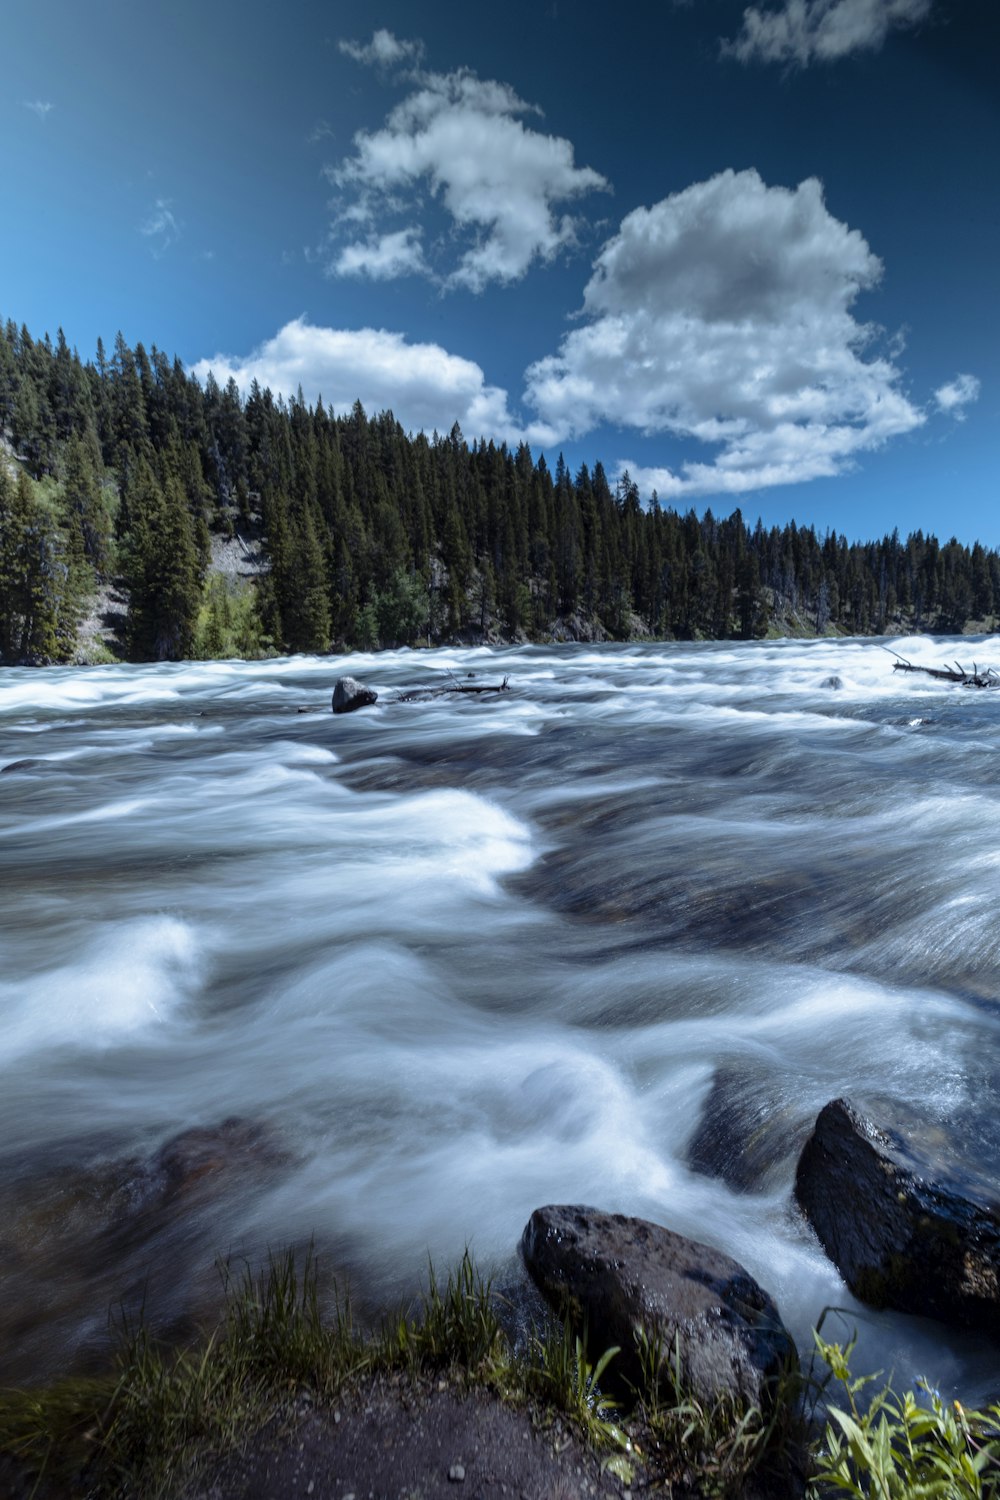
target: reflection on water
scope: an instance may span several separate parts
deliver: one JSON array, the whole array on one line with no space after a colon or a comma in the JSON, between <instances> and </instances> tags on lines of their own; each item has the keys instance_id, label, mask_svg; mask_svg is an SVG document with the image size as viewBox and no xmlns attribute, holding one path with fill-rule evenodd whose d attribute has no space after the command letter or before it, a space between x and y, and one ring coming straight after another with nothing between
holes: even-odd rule
<instances>
[{"instance_id":1,"label":"reflection on water","mask_svg":"<svg viewBox=\"0 0 1000 1500\"><path fill-rule=\"evenodd\" d=\"M311 1237L367 1302L407 1293L430 1255L445 1266L469 1243L481 1260L505 1267L529 1212L544 1201L581 1201L654 1218L734 1254L767 1286L802 1343L827 1303L857 1308L794 1210L790 1194L796 1154L820 1106L839 1093L915 1107L988 1170L994 1170L998 1042L997 870L1000 865L1000 696L897 675L876 642L814 642L395 653L349 663L381 692L376 710L334 719L328 697L340 664L328 659L0 672L0 1008L0 1275L5 1285L0 1376L61 1368L102 1338L109 1301L144 1295L166 1323L212 1300L212 1258ZM994 1387L997 1354L913 1319L863 1314L867 1359L976 1394ZM395 702L397 689L469 672L512 679L510 695ZM156 1165L165 1142L204 1126L210 1159L167 1181ZM900 648L928 663L948 658L948 642Z\"/></svg>"}]
</instances>

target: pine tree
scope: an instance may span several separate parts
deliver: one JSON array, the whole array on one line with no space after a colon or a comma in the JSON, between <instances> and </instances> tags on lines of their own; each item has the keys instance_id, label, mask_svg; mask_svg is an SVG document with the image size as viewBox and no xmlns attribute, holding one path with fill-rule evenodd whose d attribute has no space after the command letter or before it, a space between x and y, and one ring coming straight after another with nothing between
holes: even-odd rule
<instances>
[{"instance_id":1,"label":"pine tree","mask_svg":"<svg viewBox=\"0 0 1000 1500\"><path fill-rule=\"evenodd\" d=\"M67 572L57 532L47 514L33 497L30 482L23 472L13 479L0 461L0 661L10 664L34 664L59 657L58 627L60 605L65 601Z\"/></svg>"},{"instance_id":2,"label":"pine tree","mask_svg":"<svg viewBox=\"0 0 1000 1500\"><path fill-rule=\"evenodd\" d=\"M198 563L186 499L177 478L170 476L163 490L144 459L135 464L127 498L130 523L124 546L124 574L130 590L127 637L130 660L178 660L192 654L201 593Z\"/></svg>"},{"instance_id":3,"label":"pine tree","mask_svg":"<svg viewBox=\"0 0 1000 1500\"><path fill-rule=\"evenodd\" d=\"M78 535L82 554L100 576L107 575L111 565L112 521L105 502L91 452L74 431L67 444L63 468L63 494L62 501L67 523Z\"/></svg>"}]
</instances>

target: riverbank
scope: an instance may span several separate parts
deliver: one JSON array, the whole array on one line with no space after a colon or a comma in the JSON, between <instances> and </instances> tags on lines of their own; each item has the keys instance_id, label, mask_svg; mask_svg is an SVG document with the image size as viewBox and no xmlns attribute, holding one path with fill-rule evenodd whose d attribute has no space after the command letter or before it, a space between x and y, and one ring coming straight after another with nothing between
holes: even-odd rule
<instances>
[{"instance_id":1,"label":"riverbank","mask_svg":"<svg viewBox=\"0 0 1000 1500\"><path fill-rule=\"evenodd\" d=\"M443 1500L466 1495L482 1500L576 1500L649 1491L680 1500L795 1500L836 1494L933 1494L991 1500L1000 1492L1000 1405L981 1415L948 1405L929 1387L900 1401L886 1388L869 1403L848 1365L850 1350L816 1340L826 1378L790 1370L770 1390L766 1410L720 1397L711 1403L670 1383L669 1364L651 1365L632 1399L615 1404L604 1392L618 1350L607 1350L594 1366L568 1325L551 1318L518 1347L504 1329L504 1304L466 1258L441 1291L432 1280L418 1315L385 1315L376 1330L359 1335L343 1302L325 1319L320 1312L314 1263L288 1254L229 1290L225 1318L188 1352L161 1348L141 1325L123 1338L114 1372L31 1390L0 1392L0 1485L7 1500L282 1500L302 1494L317 1500ZM810 1421L833 1376L840 1384L820 1423Z\"/></svg>"},{"instance_id":2,"label":"riverbank","mask_svg":"<svg viewBox=\"0 0 1000 1500\"><path fill-rule=\"evenodd\" d=\"M384 1315L374 1329L357 1331L346 1301L322 1311L315 1261L288 1253L228 1287L225 1313L217 1326L189 1351L162 1348L142 1325L123 1333L113 1372L0 1394L0 1474L14 1500L95 1500L125 1496L137 1500L269 1500L303 1492L319 1500L346 1500L347 1494L430 1496L449 1494L548 1496L627 1495L635 1484L681 1495L702 1493L710 1481L716 1493L752 1497L792 1496L803 1492L802 1427L796 1414L797 1380L779 1387L771 1413L721 1397L713 1404L648 1384L619 1406L604 1393L614 1352L593 1362L570 1327L551 1317L518 1336L516 1311L466 1259L440 1288L432 1276L418 1311Z\"/></svg>"}]
</instances>

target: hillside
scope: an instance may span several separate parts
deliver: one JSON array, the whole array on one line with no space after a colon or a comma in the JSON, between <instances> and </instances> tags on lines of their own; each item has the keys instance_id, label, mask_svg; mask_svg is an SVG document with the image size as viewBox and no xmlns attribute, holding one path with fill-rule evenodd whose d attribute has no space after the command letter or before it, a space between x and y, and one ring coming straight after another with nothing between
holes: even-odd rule
<instances>
[{"instance_id":1,"label":"hillside","mask_svg":"<svg viewBox=\"0 0 1000 1500\"><path fill-rule=\"evenodd\" d=\"M113 659L154 660L474 641L756 638L775 635L990 631L1000 613L1000 554L915 532L862 542L796 525L751 527L738 509L725 519L643 503L627 472L611 483L600 462L571 476L560 455L553 469L527 447L466 440L456 425L447 436L405 433L390 411L368 416L358 402L345 416L252 386L245 400L232 380L223 390L209 377L203 388L177 360L117 337L110 359L99 341L96 360L84 362L59 333L55 344L9 322L0 333L0 427L6 450L0 473L0 660L7 662Z\"/></svg>"}]
</instances>

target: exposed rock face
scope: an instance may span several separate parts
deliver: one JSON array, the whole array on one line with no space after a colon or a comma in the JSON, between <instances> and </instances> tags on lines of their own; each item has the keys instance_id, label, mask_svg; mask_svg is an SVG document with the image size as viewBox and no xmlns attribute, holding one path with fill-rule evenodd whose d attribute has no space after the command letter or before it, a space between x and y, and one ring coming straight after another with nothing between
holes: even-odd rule
<instances>
[{"instance_id":1,"label":"exposed rock face","mask_svg":"<svg viewBox=\"0 0 1000 1500\"><path fill-rule=\"evenodd\" d=\"M867 1120L848 1100L838 1099L824 1106L799 1160L795 1195L824 1246L855 1295L870 1304L928 1316L1000 1334L1000 1195L985 1182L950 1181L911 1140ZM945 1175L955 1164L944 1162Z\"/></svg>"},{"instance_id":2,"label":"exposed rock face","mask_svg":"<svg viewBox=\"0 0 1000 1500\"><path fill-rule=\"evenodd\" d=\"M553 640L559 642L568 641L590 643L606 641L610 638L599 620L586 616L579 612L575 612L566 616L558 616L550 625L550 633Z\"/></svg>"},{"instance_id":3,"label":"exposed rock face","mask_svg":"<svg viewBox=\"0 0 1000 1500\"><path fill-rule=\"evenodd\" d=\"M609 1384L640 1386L643 1372L636 1348L635 1329L642 1328L651 1341L659 1340L662 1377L670 1379L678 1356L681 1387L709 1403L724 1394L745 1402L767 1406L774 1380L797 1362L794 1347L773 1301L740 1264L717 1251L650 1222L580 1206L548 1206L534 1211L522 1236L522 1252L530 1274L550 1304L579 1327L586 1323L592 1360L614 1344L622 1350L608 1369Z\"/></svg>"},{"instance_id":4,"label":"exposed rock face","mask_svg":"<svg viewBox=\"0 0 1000 1500\"><path fill-rule=\"evenodd\" d=\"M334 687L332 698L332 710L334 714L349 713L373 704L377 701L377 692L350 676L345 676L338 679Z\"/></svg>"}]
</instances>

